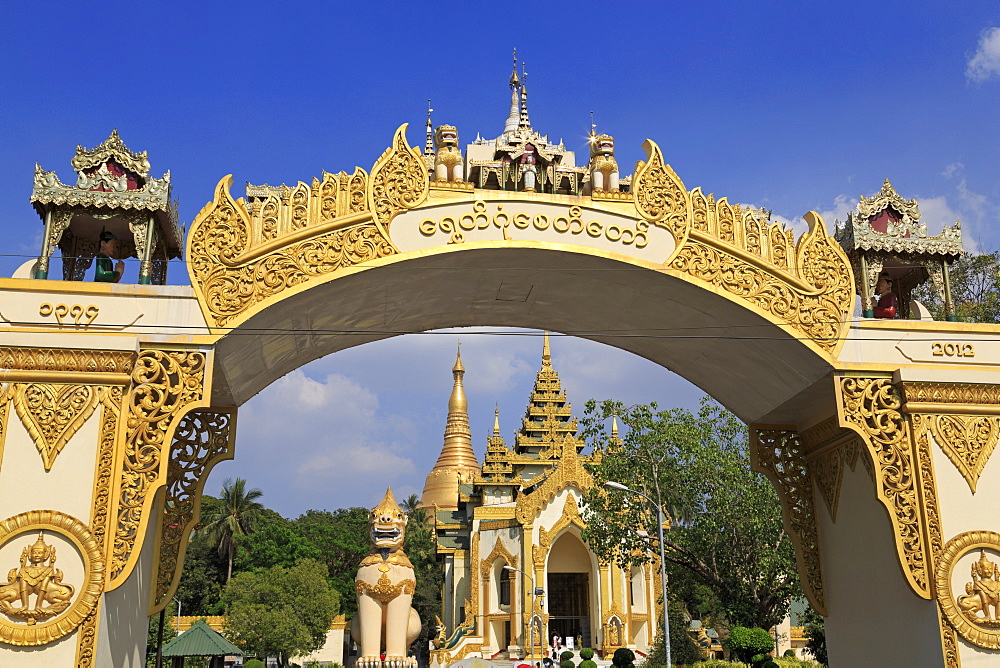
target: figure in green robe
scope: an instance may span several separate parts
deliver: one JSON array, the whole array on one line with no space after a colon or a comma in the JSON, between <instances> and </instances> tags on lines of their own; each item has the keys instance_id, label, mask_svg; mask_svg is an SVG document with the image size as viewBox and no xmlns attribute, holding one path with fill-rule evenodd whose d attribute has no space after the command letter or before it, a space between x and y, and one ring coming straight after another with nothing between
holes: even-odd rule
<instances>
[{"instance_id":1,"label":"figure in green robe","mask_svg":"<svg viewBox=\"0 0 1000 668\"><path fill-rule=\"evenodd\" d=\"M96 257L95 282L112 282L116 283L121 279L124 269L124 261L118 260L112 265L112 260L118 252L118 241L116 236L109 231L102 231L99 240L99 251Z\"/></svg>"}]
</instances>

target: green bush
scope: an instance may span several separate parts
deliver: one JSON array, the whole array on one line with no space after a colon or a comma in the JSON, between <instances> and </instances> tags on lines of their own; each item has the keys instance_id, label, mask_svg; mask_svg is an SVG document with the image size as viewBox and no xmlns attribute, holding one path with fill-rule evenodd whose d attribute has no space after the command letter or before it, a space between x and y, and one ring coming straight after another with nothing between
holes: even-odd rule
<instances>
[{"instance_id":1,"label":"green bush","mask_svg":"<svg viewBox=\"0 0 1000 668\"><path fill-rule=\"evenodd\" d=\"M786 649L783 654L783 658L796 658L795 653L793 649Z\"/></svg>"},{"instance_id":2,"label":"green bush","mask_svg":"<svg viewBox=\"0 0 1000 668\"><path fill-rule=\"evenodd\" d=\"M719 659L711 659L699 662L693 664L692 668L748 668L746 665L740 662L732 662Z\"/></svg>"},{"instance_id":3,"label":"green bush","mask_svg":"<svg viewBox=\"0 0 1000 668\"><path fill-rule=\"evenodd\" d=\"M576 668L576 665L572 659L565 659L559 663L560 668Z\"/></svg>"},{"instance_id":4,"label":"green bush","mask_svg":"<svg viewBox=\"0 0 1000 668\"><path fill-rule=\"evenodd\" d=\"M265 668L265 663L257 659L250 659L244 662L244 668Z\"/></svg>"},{"instance_id":5,"label":"green bush","mask_svg":"<svg viewBox=\"0 0 1000 668\"><path fill-rule=\"evenodd\" d=\"M561 662L568 660L572 660L575 656L574 652L567 650L561 653L559 657Z\"/></svg>"},{"instance_id":6,"label":"green bush","mask_svg":"<svg viewBox=\"0 0 1000 668\"><path fill-rule=\"evenodd\" d=\"M590 660L594 658L595 652L592 648L582 648L579 653L581 658L585 660Z\"/></svg>"},{"instance_id":7,"label":"green bush","mask_svg":"<svg viewBox=\"0 0 1000 668\"><path fill-rule=\"evenodd\" d=\"M619 648L614 653L612 660L613 665L619 668L634 668L635 654L627 648Z\"/></svg>"},{"instance_id":8,"label":"green bush","mask_svg":"<svg viewBox=\"0 0 1000 668\"><path fill-rule=\"evenodd\" d=\"M767 659L756 660L759 655L765 655L774 648L774 640L767 630L759 628L748 628L736 626L731 629L729 637L725 640L725 645L733 656L740 661L754 664L758 664Z\"/></svg>"}]
</instances>

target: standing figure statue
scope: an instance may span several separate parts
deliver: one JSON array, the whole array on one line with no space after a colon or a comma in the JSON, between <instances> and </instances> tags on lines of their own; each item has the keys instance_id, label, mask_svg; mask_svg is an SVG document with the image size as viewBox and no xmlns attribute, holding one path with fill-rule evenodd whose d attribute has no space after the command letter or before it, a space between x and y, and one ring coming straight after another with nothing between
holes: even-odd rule
<instances>
[{"instance_id":1,"label":"standing figure statue","mask_svg":"<svg viewBox=\"0 0 1000 668\"><path fill-rule=\"evenodd\" d=\"M112 261L118 253L118 239L111 231L103 231L99 238L99 251L96 257L95 282L119 282L124 271L124 262L118 259L112 267Z\"/></svg>"},{"instance_id":2,"label":"standing figure statue","mask_svg":"<svg viewBox=\"0 0 1000 668\"><path fill-rule=\"evenodd\" d=\"M351 634L360 645L360 656L356 663L357 668L400 668L417 666L415 658L408 656L408 647L418 638L421 628L420 618L411 605L415 588L414 568L402 549L408 518L395 501L391 489L387 488L385 498L369 513L369 525L372 553L361 561L355 582L358 607L358 613L352 624Z\"/></svg>"}]
</instances>

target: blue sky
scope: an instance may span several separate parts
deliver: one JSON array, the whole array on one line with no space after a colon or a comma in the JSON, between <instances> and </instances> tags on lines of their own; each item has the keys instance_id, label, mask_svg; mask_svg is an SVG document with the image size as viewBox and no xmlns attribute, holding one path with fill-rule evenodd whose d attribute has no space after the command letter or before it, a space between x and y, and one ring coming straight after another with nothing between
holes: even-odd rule
<instances>
[{"instance_id":1,"label":"blue sky","mask_svg":"<svg viewBox=\"0 0 1000 668\"><path fill-rule=\"evenodd\" d=\"M533 126L583 152L592 109L600 131L614 135L622 171L642 157L641 142L653 138L686 185L772 210L797 228L806 210L820 211L829 227L888 177L904 196L918 198L932 234L961 217L968 249L999 249L1000 5L986 2L528 3L142 3L130 9L52 2L5 7L0 104L3 150L0 166L0 273L6 275L40 249L40 222L28 202L35 161L72 181L69 160L77 143L93 148L115 127L132 150L148 149L155 176L170 168L183 222L189 223L223 175L233 172L238 196L244 183L294 183L330 171L372 166L400 123L410 122L410 143L421 144L427 97L433 100L435 124L454 123L465 141L499 135L507 109L511 49L516 46L527 67ZM428 335L372 344L318 361L266 390L243 414L237 462L220 465L209 484L210 492L227 476L242 475L264 490L268 504L284 513L377 502L377 495L360 482L376 454L400 471L378 482L417 492L441 442L455 337ZM573 340L559 340L553 353L578 408L590 396L693 405L698 391L666 371L617 351ZM538 361L538 338L465 335L476 443L481 453L495 402L501 403L507 436L516 428ZM273 440L283 434L276 405L287 406L294 395L317 413L302 413L293 430L302 455L274 457ZM182 264L172 266L171 282L187 282Z\"/></svg>"}]
</instances>

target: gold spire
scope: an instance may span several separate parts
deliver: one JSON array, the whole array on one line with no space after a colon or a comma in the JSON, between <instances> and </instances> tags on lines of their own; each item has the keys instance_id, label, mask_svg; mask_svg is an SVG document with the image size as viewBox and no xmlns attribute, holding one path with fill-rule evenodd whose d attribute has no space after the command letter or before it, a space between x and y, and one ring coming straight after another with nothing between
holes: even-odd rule
<instances>
[{"instance_id":1,"label":"gold spire","mask_svg":"<svg viewBox=\"0 0 1000 668\"><path fill-rule=\"evenodd\" d=\"M499 411L498 405L495 409L495 417L493 431L493 436L497 438L500 434Z\"/></svg>"},{"instance_id":2,"label":"gold spire","mask_svg":"<svg viewBox=\"0 0 1000 668\"><path fill-rule=\"evenodd\" d=\"M468 404L463 385L464 367L462 363L459 347L455 363L452 370L454 383L448 406L449 411L444 436L444 443L438 460L426 479L421 501L421 507L429 508L435 504L445 510L453 510L458 508L458 484L472 481L474 477L480 474L480 467L472 446L472 437L469 425Z\"/></svg>"},{"instance_id":3,"label":"gold spire","mask_svg":"<svg viewBox=\"0 0 1000 668\"><path fill-rule=\"evenodd\" d=\"M547 329L544 333L543 345L542 362L543 368L551 368L551 356L549 336Z\"/></svg>"},{"instance_id":4,"label":"gold spire","mask_svg":"<svg viewBox=\"0 0 1000 668\"><path fill-rule=\"evenodd\" d=\"M619 429L617 419L617 413L613 411L612 420L611 437L614 439L618 439L619 435Z\"/></svg>"}]
</instances>

